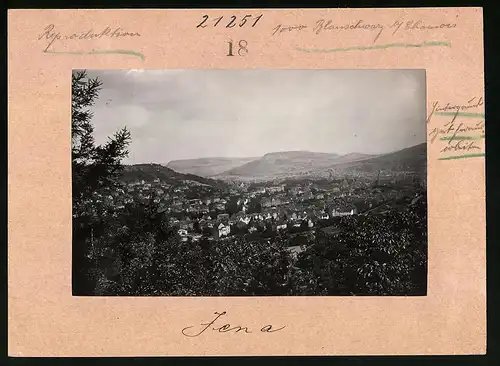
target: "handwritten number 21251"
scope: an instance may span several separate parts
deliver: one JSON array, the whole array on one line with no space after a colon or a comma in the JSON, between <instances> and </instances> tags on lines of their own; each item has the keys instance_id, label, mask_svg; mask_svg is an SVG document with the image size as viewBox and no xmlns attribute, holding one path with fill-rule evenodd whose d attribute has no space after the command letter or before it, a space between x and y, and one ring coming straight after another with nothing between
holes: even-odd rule
<instances>
[{"instance_id":1,"label":"handwritten number 21251","mask_svg":"<svg viewBox=\"0 0 500 366\"><path fill-rule=\"evenodd\" d=\"M252 20L253 18L254 19L253 24L250 26L254 28L261 18L262 18L263 14L262 14L254 18L251 16L253 15L246 15L242 17L238 24L239 28L240 27L243 27L247 22ZM232 28L236 26L237 24L236 22L237 18L236 16L231 16L229 22L224 26L227 28ZM208 15L204 15L202 20L197 26L197 28L204 28L208 25L206 24L205 24L208 20L209 19ZM214 23L214 27L217 27L224 17L220 16L221 17L215 18L213 19Z\"/></svg>"}]
</instances>

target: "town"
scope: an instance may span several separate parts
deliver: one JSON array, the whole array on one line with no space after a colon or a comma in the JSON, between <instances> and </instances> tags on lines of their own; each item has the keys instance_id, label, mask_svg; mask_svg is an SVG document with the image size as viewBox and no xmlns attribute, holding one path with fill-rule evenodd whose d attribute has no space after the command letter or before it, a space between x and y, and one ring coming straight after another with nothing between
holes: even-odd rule
<instances>
[{"instance_id":1,"label":"town","mask_svg":"<svg viewBox=\"0 0 500 366\"><path fill-rule=\"evenodd\" d=\"M300 178L261 182L233 182L214 186L184 179L174 184L164 182L159 177L149 181L139 180L128 182L122 188L106 193L95 193L95 201L114 205L116 215L128 205L136 202L156 204L170 226L175 228L178 238L185 242L196 242L202 240L230 240L235 236L268 237L279 235L297 236L297 245L305 243L297 234L309 232L316 228L333 231L340 217L371 214L383 214L408 202L408 198L415 198L416 177L408 172L399 172L383 173L379 172L375 174L362 174L339 178L308 179Z\"/></svg>"}]
</instances>

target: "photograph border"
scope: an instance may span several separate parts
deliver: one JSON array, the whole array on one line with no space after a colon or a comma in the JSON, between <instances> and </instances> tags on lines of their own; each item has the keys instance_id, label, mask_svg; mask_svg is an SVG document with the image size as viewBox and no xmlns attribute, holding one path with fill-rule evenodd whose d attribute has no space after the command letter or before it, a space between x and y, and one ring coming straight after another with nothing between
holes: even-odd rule
<instances>
[{"instance_id":1,"label":"photograph border","mask_svg":"<svg viewBox=\"0 0 500 366\"><path fill-rule=\"evenodd\" d=\"M435 360L439 362L439 360L443 361L446 359L450 360L454 358L440 357L422 357L419 359L434 360ZM465 361L465 360L478 359L478 357L481 358L480 356L470 357L472 356L461 356L463 357L458 357L461 359ZM394 357L388 358L384 357L378 359L388 361L392 358L394 358L396 362L400 362L401 358L399 357ZM361 362L367 359L367 357L363 356L357 356L356 358ZM418 358L408 358L404 357L405 361L410 362L414 359L417 360L414 362L417 362ZM489 266L490 268L488 268L488 276L491 272L490 270L491 268L491 266ZM187 358L187 362L190 362L190 360L194 360L193 358L189 358L188 360ZM303 358L301 356L300 358L296 358L297 362L298 361ZM490 107L486 107L488 111L490 111L491 109ZM491 312L489 312L488 316L490 319L490 315L493 313ZM172 358L170 359L173 360L178 360L180 359ZM490 70L493 65L491 62L490 66ZM488 301L490 302L491 297L488 297ZM490 229L489 231L490 235L492 231ZM339 358L345 360L345 358L341 357ZM97 359L93 358L91 359L97 361ZM247 358L243 358L242 360L249 359ZM485 16L487 14L486 10L485 12ZM371 360L373 360L373 358L368 358ZM498 300L498 297L496 297L496 300ZM270 358L270 360L273 360L273 358ZM491 114L488 112L488 116L489 115ZM483 357L482 359L484 360L485 358ZM489 143L488 146L491 146ZM328 360L329 358L325 359ZM491 106L491 105L492 104L488 105ZM491 137L494 138L494 136ZM490 275L489 278L491 278ZM492 293L490 292L489 292L490 294ZM275 360L277 359L275 358L274 358ZM311 360L311 358L308 359ZM490 207L491 209L491 204ZM497 274L498 276L498 271Z\"/></svg>"}]
</instances>

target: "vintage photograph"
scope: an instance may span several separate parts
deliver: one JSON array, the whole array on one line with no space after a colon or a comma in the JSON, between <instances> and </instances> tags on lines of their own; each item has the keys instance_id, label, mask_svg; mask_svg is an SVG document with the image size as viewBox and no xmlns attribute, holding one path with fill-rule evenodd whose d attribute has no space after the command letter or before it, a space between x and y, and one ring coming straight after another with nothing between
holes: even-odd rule
<instances>
[{"instance_id":1,"label":"vintage photograph","mask_svg":"<svg viewBox=\"0 0 500 366\"><path fill-rule=\"evenodd\" d=\"M72 74L72 287L74 296L425 296L427 292L427 194L426 83L425 70L270 70L174 69L170 70L74 70Z\"/></svg>"}]
</instances>

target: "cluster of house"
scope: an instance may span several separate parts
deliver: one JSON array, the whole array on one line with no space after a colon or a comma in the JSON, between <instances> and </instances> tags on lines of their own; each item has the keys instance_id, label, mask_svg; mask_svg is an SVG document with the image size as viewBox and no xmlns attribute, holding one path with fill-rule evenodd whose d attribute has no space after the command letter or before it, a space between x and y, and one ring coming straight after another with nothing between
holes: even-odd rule
<instances>
[{"instance_id":1,"label":"cluster of house","mask_svg":"<svg viewBox=\"0 0 500 366\"><path fill-rule=\"evenodd\" d=\"M311 210L299 211L283 211L271 210L262 213L246 214L241 212L231 216L228 214L219 214L214 218L208 215L204 215L200 220L193 220L187 219L182 221L174 218L170 218L170 223L179 228L177 232L183 241L190 238L194 241L198 241L205 235L218 239L228 237L238 233L243 234L251 234L258 231L271 230L275 232L280 232L292 229L310 229L314 227L319 220L327 220L334 217L342 216L355 215L358 211L354 208L342 210L335 208L328 210L324 209L315 211Z\"/></svg>"},{"instance_id":2,"label":"cluster of house","mask_svg":"<svg viewBox=\"0 0 500 366\"><path fill-rule=\"evenodd\" d=\"M212 210L223 211L227 208L228 200L223 197L241 195L236 204L241 208L241 212L246 213L249 211L249 204L252 199L258 198L262 207L267 208L280 206L284 206L314 199L319 200L323 200L328 198L326 192L322 191L313 192L311 183L293 186L286 192L286 185L282 184L267 186L250 187L242 184L240 186L231 188L225 195L221 192L217 195L211 195L210 198L196 199L187 199L185 193L190 187L188 183L174 187L157 179L151 183L143 181L130 182L126 188L128 194L140 200L148 200L153 198L156 203L162 202L167 203L171 211L177 211L196 212L204 214ZM339 193L339 187L331 187L329 194L344 196L350 194L347 192Z\"/></svg>"},{"instance_id":3,"label":"cluster of house","mask_svg":"<svg viewBox=\"0 0 500 366\"><path fill-rule=\"evenodd\" d=\"M240 197L235 201L239 212L229 217L227 209L230 195L225 195L221 192L201 198L187 199L185 192L189 187L183 185L172 186L157 179L153 182L137 181L129 183L125 188L104 194L96 194L96 202L105 201L112 203L118 208L123 208L125 204L130 203L137 199L148 199L153 198L158 202L164 202L167 212L176 213L194 214L202 219L180 221L174 218L172 224L179 225L179 235L186 237L192 235L194 240L198 238L197 231L206 232L210 231L214 237L225 237L231 235L231 229L246 230L251 233L260 229L263 223L272 222L274 229L278 231L293 227L300 227L302 221L307 221L308 227L313 227L316 219L327 219L331 217L355 214L353 208L324 210L320 212L316 209L309 209L308 204L301 204L305 200L316 199L335 207L343 204L352 205L348 197L343 197L349 193L336 194L337 199L329 199L324 191L317 190L313 193L312 184L294 185L287 190L285 184L251 187L247 185L232 188ZM252 214L250 210L250 202L256 198L261 204L261 213ZM194 230L195 221L198 229Z\"/></svg>"},{"instance_id":4,"label":"cluster of house","mask_svg":"<svg viewBox=\"0 0 500 366\"><path fill-rule=\"evenodd\" d=\"M163 203L168 212L202 215L234 211L234 202L230 197L238 196L236 203L238 211L245 215L255 211L255 202L259 202L263 211L275 209L296 210L309 205L311 200L316 201L332 206L346 205L356 206L359 201L367 203L371 201L375 202L382 201L387 198L388 192L377 192L375 188L368 190L356 187L361 186L362 181L357 181L350 186L346 186L347 183L333 183L326 187L322 187L311 183L295 184L278 184L265 186L245 185L234 186L227 192L211 191L196 199L192 199L192 194L188 194L190 187L189 183L173 186L157 179L153 182L137 181L129 183L124 190L120 189L114 192L96 197L96 202L104 201L112 203L118 208L123 208L125 204L130 203L137 199L142 201L152 199L157 203ZM329 214L336 216L350 214L349 210L338 210L341 212ZM230 211L228 207L230 199L232 207ZM254 209L250 210L251 205Z\"/></svg>"},{"instance_id":5,"label":"cluster of house","mask_svg":"<svg viewBox=\"0 0 500 366\"><path fill-rule=\"evenodd\" d=\"M307 231L316 226L324 220L342 216L356 215L359 211L354 207L359 207L362 212L377 206L379 202L397 198L402 193L395 188L391 190L379 188L383 175L378 175L377 186L368 178L359 177L350 181L332 181L325 184L306 182L298 184L270 184L266 186L241 183L223 191L207 188L202 195L193 194L190 190L198 182L184 181L180 184L172 185L157 179L152 182L139 181L131 182L125 188L95 194L91 201L111 204L117 208L124 208L126 204L139 200L154 199L156 203L162 203L166 209L166 216L182 241L198 241L205 237L221 239L237 235L242 235L268 231L281 232ZM260 203L260 209L255 208L256 201ZM235 201L237 206L237 214L234 209ZM198 186L194 192L199 192Z\"/></svg>"}]
</instances>

